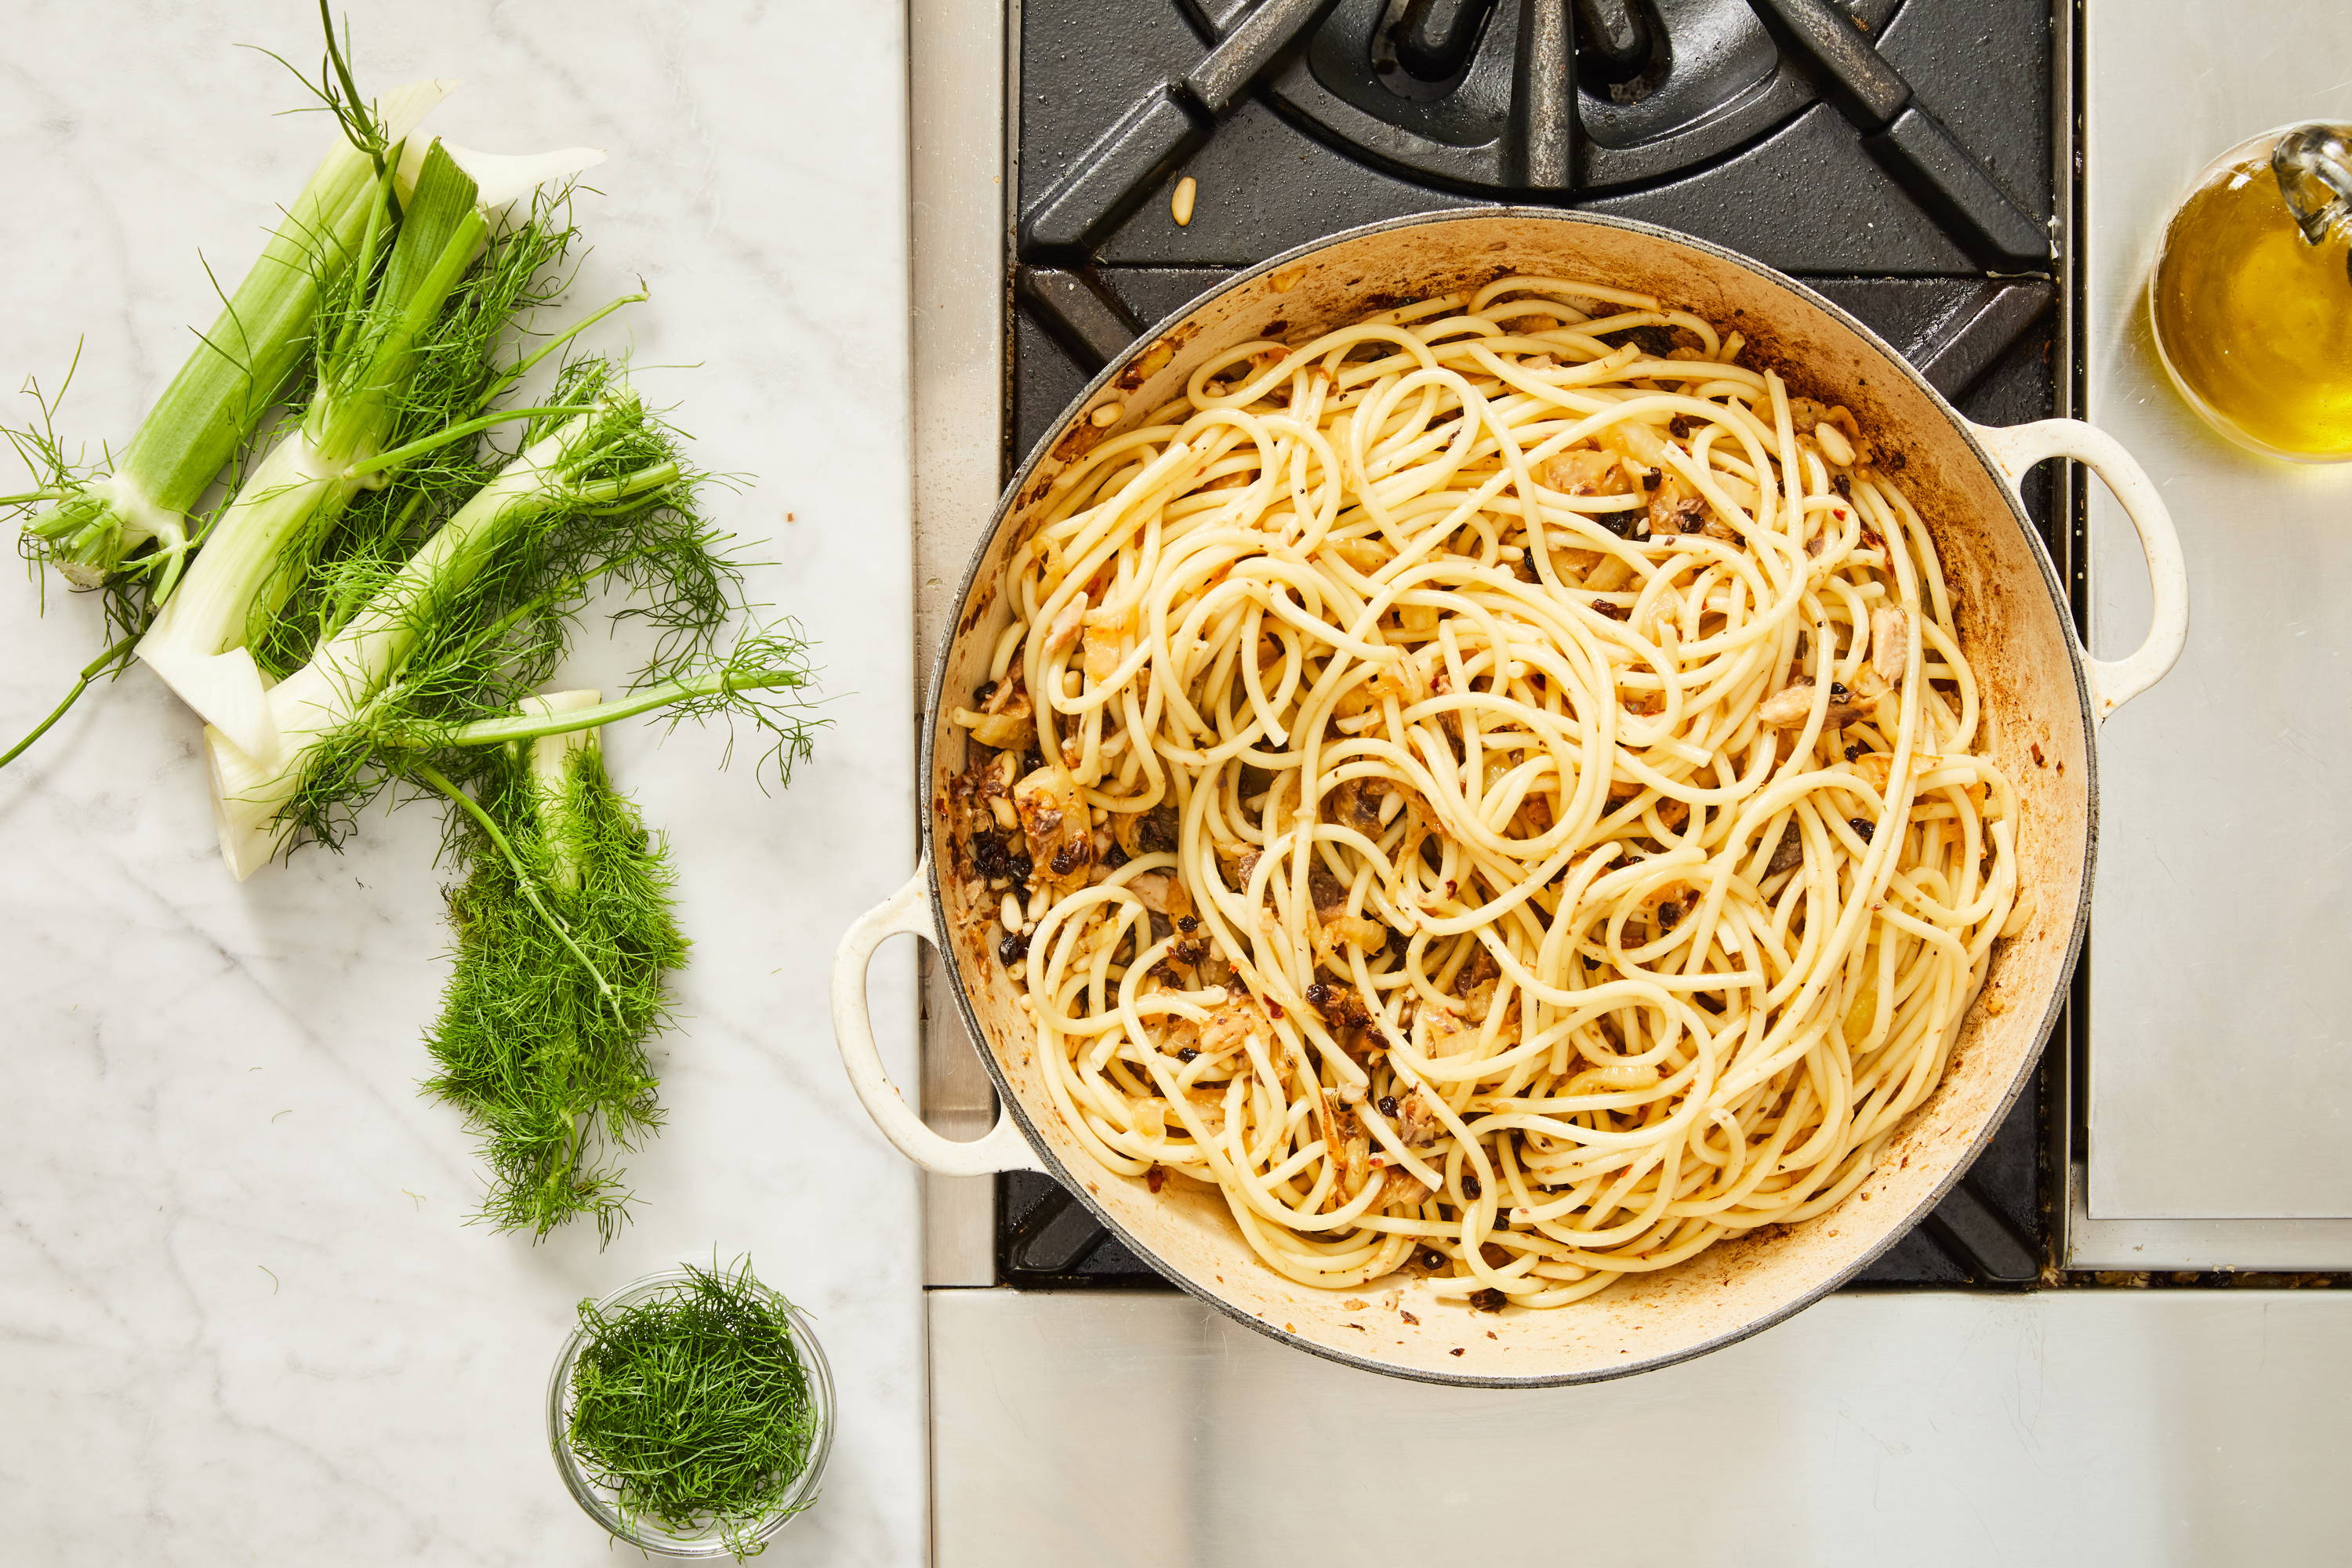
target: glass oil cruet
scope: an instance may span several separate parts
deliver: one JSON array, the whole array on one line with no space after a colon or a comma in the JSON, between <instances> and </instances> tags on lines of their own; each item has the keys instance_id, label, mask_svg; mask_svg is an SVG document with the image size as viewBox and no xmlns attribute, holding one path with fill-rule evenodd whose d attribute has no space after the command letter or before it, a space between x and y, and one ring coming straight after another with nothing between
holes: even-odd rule
<instances>
[{"instance_id":1,"label":"glass oil cruet","mask_svg":"<svg viewBox=\"0 0 2352 1568\"><path fill-rule=\"evenodd\" d=\"M2260 452L2307 462L2352 459L2352 126L2309 122L2257 137L2216 159L2170 218L2149 288L2150 321L2158 354L2183 397L2222 434Z\"/></svg>"}]
</instances>

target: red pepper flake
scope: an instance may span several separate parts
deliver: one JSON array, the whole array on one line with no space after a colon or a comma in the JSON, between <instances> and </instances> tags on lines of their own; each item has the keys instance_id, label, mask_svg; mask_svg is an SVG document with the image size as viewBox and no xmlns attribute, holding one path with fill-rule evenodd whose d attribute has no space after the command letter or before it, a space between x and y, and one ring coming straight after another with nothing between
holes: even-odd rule
<instances>
[{"instance_id":1,"label":"red pepper flake","mask_svg":"<svg viewBox=\"0 0 2352 1568\"><path fill-rule=\"evenodd\" d=\"M1462 1356L1466 1352L1463 1347L1455 1347L1450 1350L1449 1353L1454 1356L1458 1357Z\"/></svg>"},{"instance_id":2,"label":"red pepper flake","mask_svg":"<svg viewBox=\"0 0 2352 1568\"><path fill-rule=\"evenodd\" d=\"M1400 1309L1400 1320L1410 1325L1418 1326L1420 1321L1417 1316L1410 1311Z\"/></svg>"},{"instance_id":3,"label":"red pepper flake","mask_svg":"<svg viewBox=\"0 0 2352 1568\"><path fill-rule=\"evenodd\" d=\"M1271 999L1266 999L1264 1004L1265 1009L1272 1019L1279 1021L1285 1017L1284 1010L1278 1003Z\"/></svg>"},{"instance_id":4,"label":"red pepper flake","mask_svg":"<svg viewBox=\"0 0 2352 1568\"><path fill-rule=\"evenodd\" d=\"M1162 1189L1166 1177L1166 1173L1163 1167L1154 1165L1148 1171L1146 1178L1148 1190L1154 1194Z\"/></svg>"}]
</instances>

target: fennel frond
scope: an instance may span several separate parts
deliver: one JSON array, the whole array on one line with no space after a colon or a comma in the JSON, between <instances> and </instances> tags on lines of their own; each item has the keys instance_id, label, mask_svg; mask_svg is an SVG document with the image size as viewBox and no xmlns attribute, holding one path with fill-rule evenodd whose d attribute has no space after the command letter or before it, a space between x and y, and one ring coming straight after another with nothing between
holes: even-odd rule
<instances>
[{"instance_id":1,"label":"fennel frond","mask_svg":"<svg viewBox=\"0 0 2352 1568\"><path fill-rule=\"evenodd\" d=\"M663 978L688 952L670 910L671 874L661 840L646 832L633 805L611 785L593 730L576 730L484 750L467 790L432 769L433 786L452 798L448 847L467 874L448 894L456 958L441 1014L426 1039L438 1069L425 1089L462 1110L481 1140L490 1182L479 1216L500 1230L526 1230L539 1237L574 1216L591 1216L607 1242L627 1213L615 1157L659 1125L656 1078L646 1043L671 1019ZM592 691L558 694L526 704L535 717L595 701Z\"/></svg>"}]
</instances>

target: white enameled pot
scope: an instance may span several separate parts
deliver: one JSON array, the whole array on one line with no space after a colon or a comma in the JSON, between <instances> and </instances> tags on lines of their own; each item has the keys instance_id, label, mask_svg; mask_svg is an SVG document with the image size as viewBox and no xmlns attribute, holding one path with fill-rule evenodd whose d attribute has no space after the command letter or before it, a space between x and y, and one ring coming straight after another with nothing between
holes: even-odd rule
<instances>
[{"instance_id":1,"label":"white enameled pot","mask_svg":"<svg viewBox=\"0 0 2352 1568\"><path fill-rule=\"evenodd\" d=\"M1474 1385L1538 1385L1597 1380L1659 1367L1737 1341L1799 1310L1856 1273L1933 1206L1986 1143L2028 1079L2061 1008L2087 915L2095 837L2095 736L2100 721L2168 670L2187 634L2186 583L2177 537L2157 491L2129 455L2098 429L2064 419L1993 429L1968 421L1869 329L1803 285L1736 253L1646 225L1544 209L1490 207L1408 218L1355 229L1271 260L1225 281L1104 369L1020 469L971 563L933 673L924 726L925 858L909 881L845 935L833 978L836 1038L854 1084L884 1134L912 1161L945 1174L1043 1169L1069 1187L1127 1246L1184 1289L1246 1325L1328 1358L1398 1376ZM1996 944L1988 984L1963 1023L1943 1082L1890 1141L1878 1169L1837 1207L1810 1223L1723 1243L1691 1261L1560 1310L1475 1313L1461 1303L1417 1302L1412 1321L1360 1305L1381 1290L1326 1291L1290 1281L1256 1261L1215 1194L1191 1183L1147 1184L1104 1171L1079 1148L1049 1096L1010 981L987 940L993 906L969 900L941 816L948 782L963 768L965 736L946 716L983 680L992 646L1011 617L997 597L1002 567L1054 479L1107 432L1091 418L1099 407L1149 411L1176 394L1203 358L1252 338L1306 338L1391 305L1509 274L1590 279L1650 293L1747 337L1744 363L1778 368L1797 392L1853 409L1932 527L1983 695L1990 747L2019 794L2021 881L2032 912L2021 932ZM865 968L882 941L903 932L939 943L1004 1109L988 1136L959 1144L927 1129L885 1077L865 1010ZM2077 637L2066 592L2023 508L2018 487L2027 470L2053 457L2077 459L2104 479L2138 531L2154 588L2152 626L2138 650L2116 662L2093 659Z\"/></svg>"}]
</instances>

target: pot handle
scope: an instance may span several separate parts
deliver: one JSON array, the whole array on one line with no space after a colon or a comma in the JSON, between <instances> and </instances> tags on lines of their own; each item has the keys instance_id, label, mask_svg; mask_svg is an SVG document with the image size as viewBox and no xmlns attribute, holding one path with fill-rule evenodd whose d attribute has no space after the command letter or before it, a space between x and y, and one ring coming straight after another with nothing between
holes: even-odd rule
<instances>
[{"instance_id":1,"label":"pot handle","mask_svg":"<svg viewBox=\"0 0 2352 1568\"><path fill-rule=\"evenodd\" d=\"M2189 618L2186 570L2178 535L2159 492L2135 458L2107 433L2082 421L2056 418L2004 427L1972 426L1973 435L1993 458L2014 492L2029 469L2050 458L2069 457L2089 468L2105 484L2137 530L2153 588L2149 632L2137 650L2117 661L2084 658L2096 717L2102 721L2129 700L2148 689L2168 672L2183 650Z\"/></svg>"},{"instance_id":2,"label":"pot handle","mask_svg":"<svg viewBox=\"0 0 2352 1568\"><path fill-rule=\"evenodd\" d=\"M929 869L927 859L899 890L853 922L836 951L831 975L831 1006L836 1044L853 1088L882 1134L906 1157L933 1173L960 1176L983 1175L1003 1171L1041 1169L1018 1124L1003 1110L988 1134L971 1142L950 1141L932 1130L915 1114L888 1077L875 1040L866 990L866 974L874 953L890 936L912 934L943 948L928 898Z\"/></svg>"}]
</instances>

